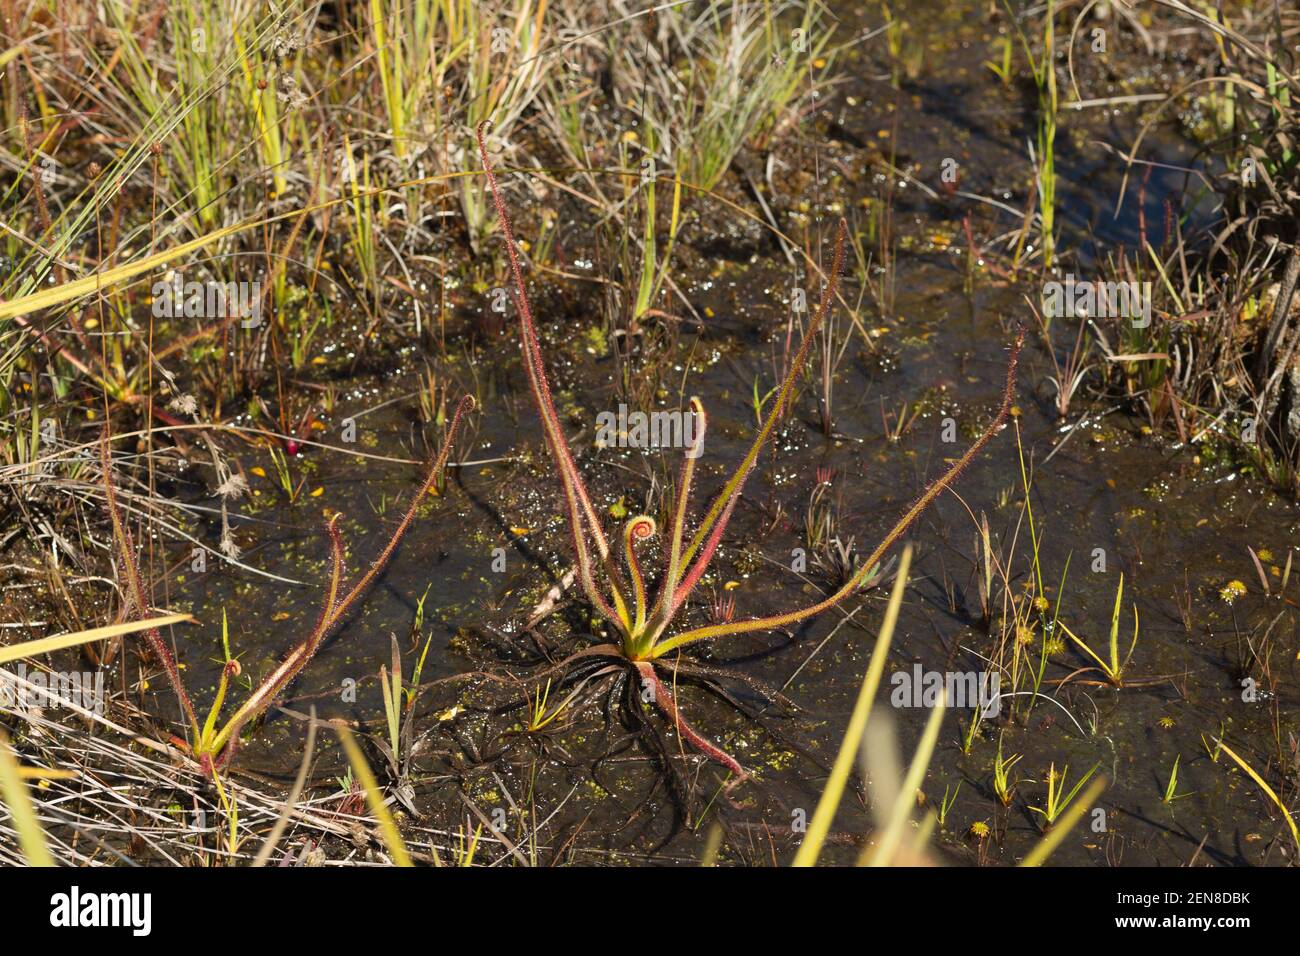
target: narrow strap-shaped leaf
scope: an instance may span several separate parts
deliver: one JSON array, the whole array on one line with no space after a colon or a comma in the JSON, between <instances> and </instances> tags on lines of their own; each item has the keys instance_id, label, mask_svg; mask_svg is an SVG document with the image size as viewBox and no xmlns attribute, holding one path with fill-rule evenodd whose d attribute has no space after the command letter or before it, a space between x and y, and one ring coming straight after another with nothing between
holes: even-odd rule
<instances>
[{"instance_id":1,"label":"narrow strap-shaped leaf","mask_svg":"<svg viewBox=\"0 0 1300 956\"><path fill-rule=\"evenodd\" d=\"M10 747L8 737L0 730L0 799L7 807L17 835L20 848L29 865L39 867L52 867L56 865L47 845L44 833L22 777L19 765Z\"/></svg>"},{"instance_id":2,"label":"narrow strap-shaped leaf","mask_svg":"<svg viewBox=\"0 0 1300 956\"><path fill-rule=\"evenodd\" d=\"M905 512L845 585L824 600L803 609L782 614L742 621L707 626L684 632L657 644L654 650L654 657L697 641L785 627L821 613L833 607L858 590L873 569L910 526L944 490L954 482L1000 428L1009 413L1013 397L1019 352L1023 342L1023 329L1017 336L1010 356L1001 408L989 426L961 457L939 478L930 484Z\"/></svg>"},{"instance_id":3,"label":"narrow strap-shaped leaf","mask_svg":"<svg viewBox=\"0 0 1300 956\"><path fill-rule=\"evenodd\" d=\"M755 465L762 448L770 438L792 400L796 382L805 365L817 332L833 304L843 266L848 228L846 220L841 219L838 228L832 267L818 307L804 334L800 347L792 361L779 390L771 411L761 427L745 457L706 514L683 557L683 562L689 564L698 550L703 546L713 532L715 524L720 522L724 529L732 511L733 500L738 497L749 474Z\"/></svg>"},{"instance_id":4,"label":"narrow strap-shaped leaf","mask_svg":"<svg viewBox=\"0 0 1300 956\"><path fill-rule=\"evenodd\" d=\"M360 580L343 598L335 600L342 572L342 549L336 526L337 515L328 524L334 561L331 580L321 621L309 636L289 653L281 663L258 686L217 735L211 750L218 753L237 736L244 725L270 706L276 695L296 677L311 659L323 641L345 617L357 600L379 576L412 523L420 506L443 472L464 414L475 406L474 398L467 395L461 399L449 424L439 453L406 512L383 550Z\"/></svg>"},{"instance_id":5,"label":"narrow strap-shaped leaf","mask_svg":"<svg viewBox=\"0 0 1300 956\"><path fill-rule=\"evenodd\" d=\"M28 641L0 648L0 664L4 664L123 635L179 623L193 622L194 618L187 614L171 614L145 620L127 622Z\"/></svg>"},{"instance_id":6,"label":"narrow strap-shaped leaf","mask_svg":"<svg viewBox=\"0 0 1300 956\"><path fill-rule=\"evenodd\" d=\"M107 507L123 575L126 579L128 600L133 603L136 614L148 617L152 609L145 593L136 561L133 540L122 516L112 476L112 466L109 442L109 432L106 426L101 439L101 462ZM155 626L144 632L145 640L163 668L180 702L194 741L199 738L199 722L190 698L181 680L177 666L170 649Z\"/></svg>"},{"instance_id":7,"label":"narrow strap-shaped leaf","mask_svg":"<svg viewBox=\"0 0 1300 956\"><path fill-rule=\"evenodd\" d=\"M528 378L541 419L546 442L559 470L568 512L568 520L577 558L580 581L589 600L616 626L627 632L632 624L619 584L619 579L601 523L592 504L565 437L552 398L525 284L519 264L513 231L486 148L485 131L488 124L485 120L476 130L480 157L492 196L509 262L521 327L521 341ZM613 601L613 608L596 585L584 528L584 521L589 529L599 557L609 578Z\"/></svg>"},{"instance_id":8,"label":"narrow strap-shaped leaf","mask_svg":"<svg viewBox=\"0 0 1300 956\"><path fill-rule=\"evenodd\" d=\"M677 493L677 497L665 559L666 564L664 577L661 582L654 628L656 633L670 622L675 605L673 600L681 573L681 554L690 495L694 476L695 462L702 450L707 428L707 416L702 402L695 396L690 401L691 413L695 419L694 442L684 455Z\"/></svg>"}]
</instances>

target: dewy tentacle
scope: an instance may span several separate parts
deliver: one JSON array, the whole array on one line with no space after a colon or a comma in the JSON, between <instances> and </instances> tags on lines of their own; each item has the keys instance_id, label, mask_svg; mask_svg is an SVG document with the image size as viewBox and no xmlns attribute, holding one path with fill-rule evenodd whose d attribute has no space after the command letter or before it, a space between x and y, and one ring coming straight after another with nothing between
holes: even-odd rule
<instances>
[{"instance_id":1,"label":"dewy tentacle","mask_svg":"<svg viewBox=\"0 0 1300 956\"><path fill-rule=\"evenodd\" d=\"M657 608L651 630L656 635L671 619L676 606L673 600L681 575L681 553L696 460L701 452L707 430L707 416L702 403L696 396L690 399L691 412L695 419L694 441L684 456L677 492L677 497L665 557L665 571L656 603Z\"/></svg>"},{"instance_id":2,"label":"dewy tentacle","mask_svg":"<svg viewBox=\"0 0 1300 956\"><path fill-rule=\"evenodd\" d=\"M520 313L521 341L527 374L543 426L544 436L560 473L578 565L579 576L588 599L617 627L626 631L632 624L619 585L619 579L603 529L577 469L554 407L524 281L519 264L512 227L487 152L485 140L486 121L478 126L476 133L480 156L496 210L515 288L516 305ZM588 525L599 556L609 577L614 607L602 595L596 584L583 526L584 518Z\"/></svg>"},{"instance_id":3,"label":"dewy tentacle","mask_svg":"<svg viewBox=\"0 0 1300 956\"><path fill-rule=\"evenodd\" d=\"M229 743L237 739L240 730L270 704L278 693L294 679L312 658L322 643L344 619L353 606L382 572L412 523L419 508L443 473L463 416L475 406L474 398L467 395L461 399L447 428L442 447L423 482L383 550L367 571L346 596L336 599L342 568L342 548L336 529L331 521L330 532L334 569L321 620L311 634L288 654L281 663L261 683L221 730L214 741L212 749L218 753Z\"/></svg>"},{"instance_id":4,"label":"dewy tentacle","mask_svg":"<svg viewBox=\"0 0 1300 956\"><path fill-rule=\"evenodd\" d=\"M811 350L816 333L833 304L837 292L840 273L843 267L848 227L846 220L841 219L838 227L833 262L818 308L804 333L800 348L793 359L781 385L772 410L763 424L748 452L705 516L683 557L683 561L688 564L712 533L716 522L726 523L732 511L733 499L739 496L745 481L755 465L762 448L771 436L777 424L792 401L795 385Z\"/></svg>"},{"instance_id":5,"label":"dewy tentacle","mask_svg":"<svg viewBox=\"0 0 1300 956\"><path fill-rule=\"evenodd\" d=\"M149 617L151 609L136 562L133 539L122 517L113 480L108 428L106 426L101 441L101 463L107 506L124 576L127 582L127 595L139 617ZM199 733L199 723L190 698L181 680L175 660L169 648L156 627L144 632L144 638L166 673L169 681L180 702L184 715L196 740Z\"/></svg>"},{"instance_id":6,"label":"dewy tentacle","mask_svg":"<svg viewBox=\"0 0 1300 956\"><path fill-rule=\"evenodd\" d=\"M1024 333L1021 329L1014 343L1008 364L1002 404L994 420L958 461L939 478L929 484L861 565L860 570L840 589L822 601L803 609L777 615L703 627L681 633L657 644L653 651L653 658L698 641L784 627L817 615L833 607L855 592L887 552L911 525L945 489L951 485L1001 427L1008 416L1013 399L1019 353L1023 343Z\"/></svg>"}]
</instances>

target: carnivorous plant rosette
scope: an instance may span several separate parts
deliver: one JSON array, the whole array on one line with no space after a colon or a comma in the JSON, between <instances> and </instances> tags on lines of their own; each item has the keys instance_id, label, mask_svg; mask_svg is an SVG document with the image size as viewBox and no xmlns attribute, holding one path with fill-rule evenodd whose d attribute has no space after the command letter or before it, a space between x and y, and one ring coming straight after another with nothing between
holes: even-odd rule
<instances>
[{"instance_id":1,"label":"carnivorous plant rosette","mask_svg":"<svg viewBox=\"0 0 1300 956\"><path fill-rule=\"evenodd\" d=\"M816 616L843 602L872 580L884 556L909 527L960 474L1004 423L1011 405L1023 332L1018 335L1011 350L1001 405L992 422L961 457L925 489L844 584L821 601L791 612L684 628L680 624L687 602L710 566L745 486L762 450L793 403L796 387L817 333L835 300L849 226L840 219L832 264L822 295L772 404L744 458L690 533L690 501L696 461L708 426L704 406L698 398L690 398L691 413L697 416L693 447L686 449L667 536L663 570L652 593L637 548L657 533L656 520L645 514L630 517L623 526L620 564L577 467L552 398L511 225L487 152L482 123L477 130L480 155L499 221L515 293L524 363L548 448L560 477L566 515L583 593L600 614L616 641L596 645L570 656L561 666L595 657L612 659L634 670L655 705L689 743L736 775L731 787L750 776L741 764L686 723L657 669L667 655L699 643L784 628ZM673 674L701 673L680 657L673 662Z\"/></svg>"}]
</instances>

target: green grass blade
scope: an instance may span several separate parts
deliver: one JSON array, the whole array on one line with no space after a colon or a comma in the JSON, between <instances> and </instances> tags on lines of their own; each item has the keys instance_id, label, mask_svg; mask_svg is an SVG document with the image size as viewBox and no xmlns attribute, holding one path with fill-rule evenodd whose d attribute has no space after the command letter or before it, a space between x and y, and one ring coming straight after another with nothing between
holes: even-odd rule
<instances>
[{"instance_id":1,"label":"green grass blade","mask_svg":"<svg viewBox=\"0 0 1300 956\"><path fill-rule=\"evenodd\" d=\"M19 845L30 866L51 867L56 865L48 849L42 830L21 775L18 763L9 745L8 737L0 730L0 798L8 808L18 837Z\"/></svg>"},{"instance_id":2,"label":"green grass blade","mask_svg":"<svg viewBox=\"0 0 1300 956\"><path fill-rule=\"evenodd\" d=\"M816 863L848 780L879 686L906 586L912 555L911 546L906 546L901 556L896 579L866 674L860 689L847 729L827 783L793 863L797 867L809 867Z\"/></svg>"},{"instance_id":3,"label":"green grass blade","mask_svg":"<svg viewBox=\"0 0 1300 956\"><path fill-rule=\"evenodd\" d=\"M875 867L889 865L905 834L912 807L935 748L946 709L942 699L933 709L906 776L900 789L885 828L874 850L869 853L865 848L859 859L859 864Z\"/></svg>"},{"instance_id":4,"label":"green grass blade","mask_svg":"<svg viewBox=\"0 0 1300 956\"><path fill-rule=\"evenodd\" d=\"M392 815L384 803L383 797L372 771L350 730L343 723L335 723L334 727L340 739L356 778L362 784L370 808L378 823L380 834L396 866L411 867L412 862Z\"/></svg>"},{"instance_id":5,"label":"green grass blade","mask_svg":"<svg viewBox=\"0 0 1300 956\"><path fill-rule=\"evenodd\" d=\"M1225 743L1219 740L1219 749L1233 759L1268 796L1283 814L1298 849L1300 849L1300 832L1295 821L1290 812L1277 794L1244 759L1239 756Z\"/></svg>"},{"instance_id":6,"label":"green grass blade","mask_svg":"<svg viewBox=\"0 0 1300 956\"><path fill-rule=\"evenodd\" d=\"M1111 666L1110 671L1112 675L1118 675L1120 667L1118 655L1118 634L1119 620L1122 604L1124 577L1121 571L1119 579L1112 616L1109 642Z\"/></svg>"},{"instance_id":7,"label":"green grass blade","mask_svg":"<svg viewBox=\"0 0 1300 956\"><path fill-rule=\"evenodd\" d=\"M118 636L184 622L191 622L195 619L187 614L171 614L140 621L133 621L38 639L7 647L0 647L0 664L33 657Z\"/></svg>"},{"instance_id":8,"label":"green grass blade","mask_svg":"<svg viewBox=\"0 0 1300 956\"><path fill-rule=\"evenodd\" d=\"M1036 867L1041 865L1054 851L1095 801L1107 785L1107 779L1103 776L1096 779L1077 802L1070 807L1019 865L1023 867Z\"/></svg>"}]
</instances>

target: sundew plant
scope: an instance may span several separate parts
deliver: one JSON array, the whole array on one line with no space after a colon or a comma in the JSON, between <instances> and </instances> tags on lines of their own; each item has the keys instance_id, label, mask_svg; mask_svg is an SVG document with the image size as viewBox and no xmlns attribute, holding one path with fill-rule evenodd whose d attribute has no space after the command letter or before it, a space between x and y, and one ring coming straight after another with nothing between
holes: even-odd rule
<instances>
[{"instance_id":1,"label":"sundew plant","mask_svg":"<svg viewBox=\"0 0 1300 956\"><path fill-rule=\"evenodd\" d=\"M1277 0L1079 0L0 0L0 874L9 866L254 868L680 866L1038 866L1292 867L1300 864L1300 594L1300 45L1300 10ZM16 929L50 897L34 876L3 897ZM313 940L318 921L294 921L294 944L347 948L346 933ZM1048 939L1060 907L1020 908ZM926 921L942 893L912 894Z\"/></svg>"},{"instance_id":2,"label":"sundew plant","mask_svg":"<svg viewBox=\"0 0 1300 956\"><path fill-rule=\"evenodd\" d=\"M655 520L645 513L628 518L619 532L622 547L615 550L587 489L555 409L510 220L493 171L481 125L478 130L479 150L496 209L514 286L523 359L547 446L561 483L565 511L583 593L603 618L614 641L580 652L584 657L609 656L636 670L656 705L692 745L733 772L737 782L749 775L735 759L707 740L684 720L656 668L669 654L698 644L787 627L831 610L868 585L879 572L882 559L926 509L969 465L1004 423L1011 406L1023 333L1016 338L1009 358L1002 401L996 415L965 453L922 492L846 582L822 601L785 613L694 627L682 627L683 610L712 562L746 483L764 449L796 398L797 385L816 335L833 304L844 263L848 223L840 220L831 268L818 305L768 411L743 459L699 520L691 520L691 495L696 463L708 425L702 400L692 396L689 409L696 418L692 448L687 449L677 485L671 527L667 529L664 566L657 581L647 579L637 548L658 532Z\"/></svg>"}]
</instances>

